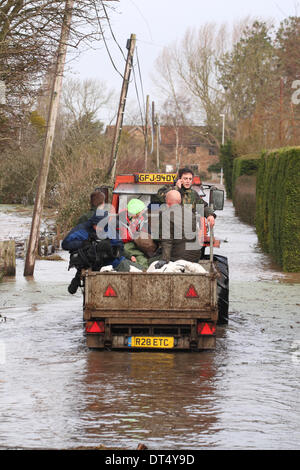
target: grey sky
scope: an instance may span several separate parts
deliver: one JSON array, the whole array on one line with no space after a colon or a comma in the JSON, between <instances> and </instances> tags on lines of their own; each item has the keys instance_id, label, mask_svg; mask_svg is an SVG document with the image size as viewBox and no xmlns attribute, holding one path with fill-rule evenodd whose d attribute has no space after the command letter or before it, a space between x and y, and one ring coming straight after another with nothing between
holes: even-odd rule
<instances>
[{"instance_id":1,"label":"grey sky","mask_svg":"<svg viewBox=\"0 0 300 470\"><path fill-rule=\"evenodd\" d=\"M286 17L300 14L300 0L245 0L241 1L233 0L184 0L121 0L116 4L116 12L109 11L112 28L117 39L126 54L126 41L133 32L137 37L137 50L140 62L143 83L144 95L150 94L150 100L156 100L155 91L151 78L155 60L164 47L177 40L181 39L188 28L196 28L207 22L214 22L218 24L225 22L232 23L249 15L263 19L271 19L277 24ZM85 50L76 61L69 63L73 74L81 79L92 78L103 80L119 94L122 80L111 64L103 43L95 44L96 50ZM115 64L123 74L125 63L120 51L111 36L107 26L105 35ZM129 89L129 100L137 100L133 81Z\"/></svg>"}]
</instances>

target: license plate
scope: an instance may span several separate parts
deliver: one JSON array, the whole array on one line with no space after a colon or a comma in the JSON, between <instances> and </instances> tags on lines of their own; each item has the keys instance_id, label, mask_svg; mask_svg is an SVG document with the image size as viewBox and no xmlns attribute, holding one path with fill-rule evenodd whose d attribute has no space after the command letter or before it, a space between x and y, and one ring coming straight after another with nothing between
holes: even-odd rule
<instances>
[{"instance_id":1,"label":"license plate","mask_svg":"<svg viewBox=\"0 0 300 470\"><path fill-rule=\"evenodd\" d=\"M128 338L128 346L130 347L147 348L173 348L174 346L174 338L172 337L141 337L133 336Z\"/></svg>"},{"instance_id":2,"label":"license plate","mask_svg":"<svg viewBox=\"0 0 300 470\"><path fill-rule=\"evenodd\" d=\"M137 179L139 183L174 183L175 180L177 176L176 172L175 174L167 173L169 174L139 174L137 175Z\"/></svg>"}]
</instances>

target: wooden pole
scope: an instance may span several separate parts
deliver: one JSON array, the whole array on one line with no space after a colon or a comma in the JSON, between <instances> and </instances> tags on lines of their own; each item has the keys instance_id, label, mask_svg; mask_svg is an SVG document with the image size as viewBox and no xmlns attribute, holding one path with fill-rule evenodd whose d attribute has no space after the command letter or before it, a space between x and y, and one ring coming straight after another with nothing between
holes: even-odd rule
<instances>
[{"instance_id":1,"label":"wooden pole","mask_svg":"<svg viewBox=\"0 0 300 470\"><path fill-rule=\"evenodd\" d=\"M284 85L283 81L283 77L281 77L280 80L280 111L279 130L279 136L280 146L282 146L283 142L283 85Z\"/></svg>"},{"instance_id":2,"label":"wooden pole","mask_svg":"<svg viewBox=\"0 0 300 470\"><path fill-rule=\"evenodd\" d=\"M144 170L147 171L147 167L148 161L147 163L148 157L148 129L149 123L148 119L149 111L149 95L147 95L146 100L146 107L145 126L145 140L144 159Z\"/></svg>"},{"instance_id":3,"label":"wooden pole","mask_svg":"<svg viewBox=\"0 0 300 470\"><path fill-rule=\"evenodd\" d=\"M160 171L160 165L159 142L159 119L157 113L155 118L156 136L156 148L157 166L157 170Z\"/></svg>"},{"instance_id":4,"label":"wooden pole","mask_svg":"<svg viewBox=\"0 0 300 470\"><path fill-rule=\"evenodd\" d=\"M53 141L58 110L61 91L63 74L70 28L74 3L74 0L66 0L65 5L65 11L61 30L61 34L59 43L52 87L50 105L48 115L47 127L39 175L38 184L34 207L31 229L27 250L24 272L24 276L29 276L33 275L41 220L45 196L48 175Z\"/></svg>"},{"instance_id":5,"label":"wooden pole","mask_svg":"<svg viewBox=\"0 0 300 470\"><path fill-rule=\"evenodd\" d=\"M293 144L296 145L296 141L295 126L295 118L293 105L292 101L290 104L291 108L292 124L292 130L293 140Z\"/></svg>"},{"instance_id":6,"label":"wooden pole","mask_svg":"<svg viewBox=\"0 0 300 470\"><path fill-rule=\"evenodd\" d=\"M113 142L111 154L110 165L107 176L110 176L111 183L112 181L113 183L115 176L117 161L117 156L122 127L124 115L129 82L132 67L133 57L136 41L136 35L132 33L127 45L128 53L125 68L118 110Z\"/></svg>"},{"instance_id":7,"label":"wooden pole","mask_svg":"<svg viewBox=\"0 0 300 470\"><path fill-rule=\"evenodd\" d=\"M2 274L5 276L15 276L16 270L15 246L15 241L13 240L10 240L6 241L0 241L0 279Z\"/></svg>"}]
</instances>

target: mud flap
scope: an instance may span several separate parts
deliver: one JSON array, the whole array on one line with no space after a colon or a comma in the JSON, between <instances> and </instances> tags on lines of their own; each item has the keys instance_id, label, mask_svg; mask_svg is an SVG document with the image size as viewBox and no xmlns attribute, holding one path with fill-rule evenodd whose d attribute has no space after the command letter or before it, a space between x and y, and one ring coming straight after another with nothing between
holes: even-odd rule
<instances>
[{"instance_id":1,"label":"mud flap","mask_svg":"<svg viewBox=\"0 0 300 470\"><path fill-rule=\"evenodd\" d=\"M229 297L229 270L228 261L227 257L225 257L218 255L214 255L214 262L219 273L217 281L218 310L218 319L217 324L221 325L224 324L228 324ZM209 256L205 254L204 259L209 259Z\"/></svg>"}]
</instances>

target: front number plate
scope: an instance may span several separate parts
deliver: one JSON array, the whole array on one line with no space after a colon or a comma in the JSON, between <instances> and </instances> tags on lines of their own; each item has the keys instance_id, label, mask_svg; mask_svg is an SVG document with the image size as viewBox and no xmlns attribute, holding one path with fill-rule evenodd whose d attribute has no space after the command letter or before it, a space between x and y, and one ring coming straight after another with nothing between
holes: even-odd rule
<instances>
[{"instance_id":1,"label":"front number plate","mask_svg":"<svg viewBox=\"0 0 300 470\"><path fill-rule=\"evenodd\" d=\"M173 348L174 346L174 338L172 337L141 337L133 336L128 338L128 346L130 347L147 348Z\"/></svg>"}]
</instances>

